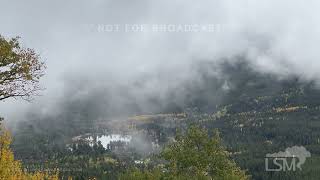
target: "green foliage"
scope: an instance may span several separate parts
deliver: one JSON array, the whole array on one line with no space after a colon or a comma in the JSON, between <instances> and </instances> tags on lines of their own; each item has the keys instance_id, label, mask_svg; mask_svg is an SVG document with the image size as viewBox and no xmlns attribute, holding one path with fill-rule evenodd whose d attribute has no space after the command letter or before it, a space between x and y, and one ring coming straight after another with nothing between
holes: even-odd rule
<instances>
[{"instance_id":1,"label":"green foliage","mask_svg":"<svg viewBox=\"0 0 320 180\"><path fill-rule=\"evenodd\" d=\"M178 134L176 138L176 142L169 145L162 153L162 157L169 162L167 167L169 172L171 176L189 176L191 177L195 175L198 177L206 177L209 179L213 178L216 179L248 179L244 172L239 169L234 162L229 159L228 154L222 146L221 147L220 138L218 133L216 130L212 138L209 137L207 131L199 128L195 126L191 126L188 130L185 136Z\"/></svg>"},{"instance_id":2,"label":"green foliage","mask_svg":"<svg viewBox=\"0 0 320 180\"><path fill-rule=\"evenodd\" d=\"M191 179L215 179L238 180L245 180L249 178L233 161L229 159L228 154L221 145L219 136L217 131L215 131L214 135L211 139L206 131L195 126L191 126L184 136L178 133L174 142L167 146L163 151L160 156L167 162L164 168L160 169L157 168L150 171L140 171L136 169L126 173L120 176L120 179Z\"/></svg>"},{"instance_id":3,"label":"green foliage","mask_svg":"<svg viewBox=\"0 0 320 180\"><path fill-rule=\"evenodd\" d=\"M164 175L162 171L161 173L161 170L157 168L150 171L148 170L144 170L142 171L136 168L134 168L124 173L119 175L119 179L122 180L155 180L159 180L164 178Z\"/></svg>"},{"instance_id":4,"label":"green foliage","mask_svg":"<svg viewBox=\"0 0 320 180\"><path fill-rule=\"evenodd\" d=\"M266 180L270 179L287 180L319 179L319 156L320 158L319 144L320 130L319 115L320 103L315 100L320 98L320 91L311 87L289 88L285 87L282 93L266 96L259 96L254 98L250 98L230 104L227 108L227 115L223 117L211 121L201 122L201 126L208 128L219 128L224 144L232 154L232 157L241 168L247 168L253 179L257 179ZM312 157L307 159L306 163L302 165L302 170L292 171L267 172L265 168L265 160L264 158L267 153L275 153L293 146L303 146L310 152Z\"/></svg>"}]
</instances>

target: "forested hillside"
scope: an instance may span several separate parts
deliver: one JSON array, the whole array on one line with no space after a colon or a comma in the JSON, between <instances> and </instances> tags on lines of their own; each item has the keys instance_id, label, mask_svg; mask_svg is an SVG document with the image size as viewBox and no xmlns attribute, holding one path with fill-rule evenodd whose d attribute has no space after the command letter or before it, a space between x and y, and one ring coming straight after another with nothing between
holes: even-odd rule
<instances>
[{"instance_id":1,"label":"forested hillside","mask_svg":"<svg viewBox=\"0 0 320 180\"><path fill-rule=\"evenodd\" d=\"M227 76L219 80L204 73L203 78L206 82L204 86L191 89L187 95L190 99L182 106L168 102L172 106L172 110L166 108L157 113L145 115L141 114L117 119L86 119L85 117L91 117L89 106L82 106L86 108L71 106L67 108L68 112L56 117L51 117L46 120L31 114L27 122L22 122L17 126L13 148L17 158L22 159L24 165L30 172L39 169L49 169L60 168L60 177L69 177L86 178L91 177L117 179L124 172L124 169L133 169L148 170L149 175L156 173L152 169L164 165L165 161L158 156L163 148L172 142L179 131L182 135L191 125L196 125L208 130L209 135L213 135L216 128L219 132L222 142L232 159L254 179L315 179L319 176L317 166L318 162L320 137L319 124L320 103L316 100L320 98L320 92L314 82L302 83L296 78L282 80L266 75L260 75L248 69L245 63L240 62L237 66L222 65ZM311 154L312 158L308 158L302 167L303 171L266 172L265 167L265 154L281 151L292 146L304 146ZM228 90L219 90L217 84L223 84L228 83ZM210 101L218 96L224 96L221 101ZM141 176L148 175L141 172L134 172ZM108 144L102 141L109 138ZM80 112L88 115L79 116ZM74 109L69 113L70 108Z\"/></svg>"}]
</instances>

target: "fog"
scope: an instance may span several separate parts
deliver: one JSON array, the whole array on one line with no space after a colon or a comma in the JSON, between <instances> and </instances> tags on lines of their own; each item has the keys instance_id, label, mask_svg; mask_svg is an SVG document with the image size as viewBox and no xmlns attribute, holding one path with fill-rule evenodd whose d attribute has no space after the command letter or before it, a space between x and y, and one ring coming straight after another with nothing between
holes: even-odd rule
<instances>
[{"instance_id":1,"label":"fog","mask_svg":"<svg viewBox=\"0 0 320 180\"><path fill-rule=\"evenodd\" d=\"M91 106L98 107L103 111L104 107L111 107L110 112L118 111L115 115L138 112L152 112L160 106L162 108L168 104L164 103L169 99L182 104L187 85L202 86L202 76L197 67L204 63L218 64L226 60L231 64L238 61L238 56L245 60L254 71L264 74L271 74L283 79L295 76L304 81L319 81L320 74L319 70L320 66L318 48L320 23L315 20L320 15L318 10L320 5L320 1L313 1L285 0L280 2L275 0L256 1L252 0L237 1L225 0L205 0L200 2L181 0L172 1L164 0L160 1L144 0L136 1L122 0L116 1L106 0L48 1L32 0L28 1L5 0L1 1L0 23L0 33L6 37L20 36L24 46L34 48L41 56L47 65L46 75L41 82L42 86L46 88L32 103L27 103L20 100L11 99L0 103L1 113L7 121L11 122L22 119L26 112L45 114L60 113L62 104L86 102L91 99ZM218 68L207 71L217 77L222 76ZM198 27L190 31L186 29L177 29L186 26ZM156 105L148 103L150 98L157 99ZM167 27L163 32L156 28ZM222 89L229 89L224 82Z\"/></svg>"}]
</instances>

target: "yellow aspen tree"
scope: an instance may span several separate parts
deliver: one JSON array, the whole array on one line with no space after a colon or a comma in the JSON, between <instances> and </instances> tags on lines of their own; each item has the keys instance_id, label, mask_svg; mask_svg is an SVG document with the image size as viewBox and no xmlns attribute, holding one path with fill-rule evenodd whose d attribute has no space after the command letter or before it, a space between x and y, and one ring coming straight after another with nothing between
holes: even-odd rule
<instances>
[{"instance_id":1,"label":"yellow aspen tree","mask_svg":"<svg viewBox=\"0 0 320 180\"><path fill-rule=\"evenodd\" d=\"M14 155L10 148L11 140L12 142L11 136L9 131L1 127L0 144L0 180L45 180L43 179L50 180L58 180L58 176L56 172L53 176L48 173L37 172L32 174L30 173L24 172L23 168L22 167L21 162L14 159Z\"/></svg>"}]
</instances>

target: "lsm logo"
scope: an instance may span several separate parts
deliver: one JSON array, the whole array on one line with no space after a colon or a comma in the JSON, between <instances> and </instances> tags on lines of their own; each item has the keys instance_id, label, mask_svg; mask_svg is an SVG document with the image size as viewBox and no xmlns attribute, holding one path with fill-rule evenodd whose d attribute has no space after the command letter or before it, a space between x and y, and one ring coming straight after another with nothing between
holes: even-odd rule
<instances>
[{"instance_id":1,"label":"lsm logo","mask_svg":"<svg viewBox=\"0 0 320 180\"><path fill-rule=\"evenodd\" d=\"M266 171L296 171L296 169L302 170L301 166L305 163L307 157L311 157L311 152L307 151L305 147L301 146L295 146L287 148L286 147L285 152L281 151L277 153L270 154L266 154L265 159L265 167Z\"/></svg>"}]
</instances>

